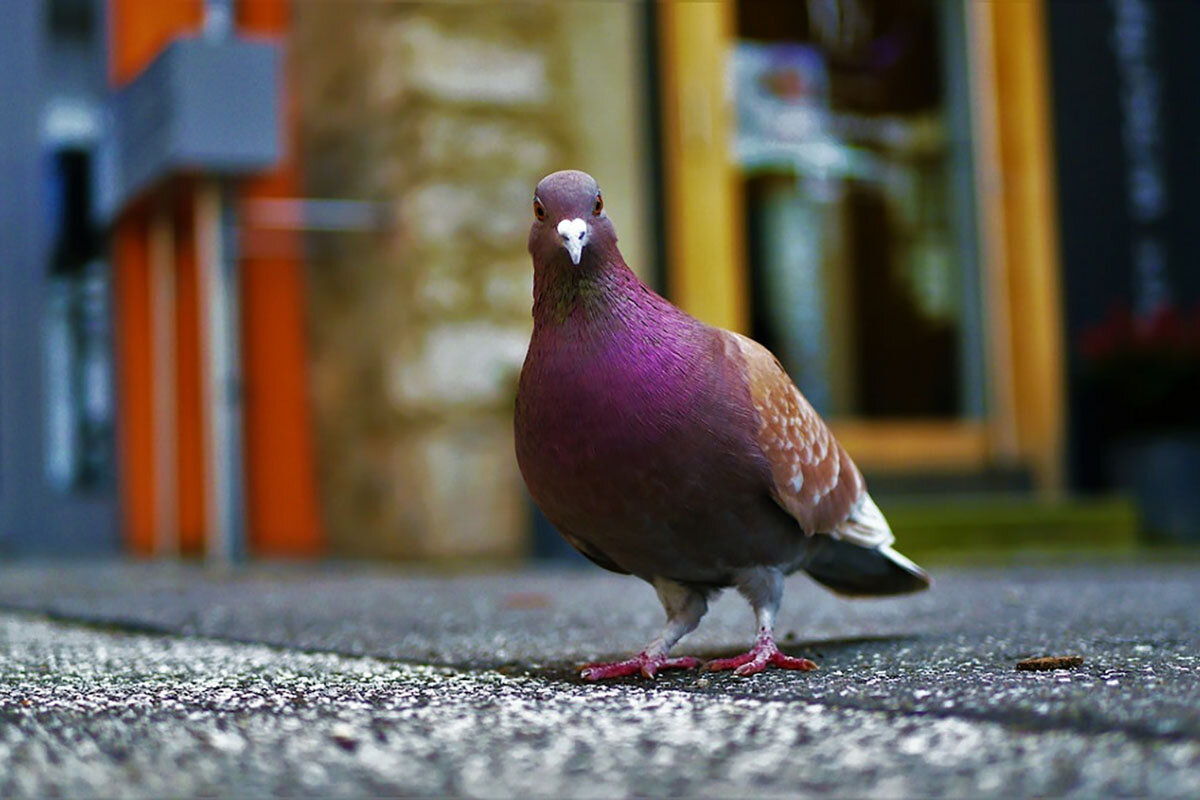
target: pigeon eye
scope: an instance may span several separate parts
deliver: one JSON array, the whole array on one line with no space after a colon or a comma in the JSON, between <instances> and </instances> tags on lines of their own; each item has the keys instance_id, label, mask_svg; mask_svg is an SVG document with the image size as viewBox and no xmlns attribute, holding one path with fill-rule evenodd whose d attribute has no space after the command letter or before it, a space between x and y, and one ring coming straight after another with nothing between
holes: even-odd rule
<instances>
[{"instance_id":1,"label":"pigeon eye","mask_svg":"<svg viewBox=\"0 0 1200 800\"><path fill-rule=\"evenodd\" d=\"M533 201L533 209L535 218L540 221L546 220L546 212L544 207L538 198L535 197Z\"/></svg>"},{"instance_id":2,"label":"pigeon eye","mask_svg":"<svg viewBox=\"0 0 1200 800\"><path fill-rule=\"evenodd\" d=\"M594 216L599 216L602 212L604 207L602 197L600 193L597 194L592 212Z\"/></svg>"}]
</instances>

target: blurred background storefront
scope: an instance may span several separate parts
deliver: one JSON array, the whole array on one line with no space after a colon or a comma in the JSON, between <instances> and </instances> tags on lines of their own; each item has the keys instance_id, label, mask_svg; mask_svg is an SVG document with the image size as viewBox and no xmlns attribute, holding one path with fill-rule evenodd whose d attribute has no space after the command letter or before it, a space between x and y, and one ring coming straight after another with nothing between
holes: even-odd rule
<instances>
[{"instance_id":1,"label":"blurred background storefront","mask_svg":"<svg viewBox=\"0 0 1200 800\"><path fill-rule=\"evenodd\" d=\"M629 263L670 298L706 321L747 332L772 348L860 463L909 549L1131 546L1140 525L1186 539L1200 517L1195 501L1197 411L1183 398L1200 370L1200 273L1187 224L1195 203L1196 56L1186 37L1200 22L1195 4L1140 0L978 3L949 0L799 0L795 2L462 4L298 0L14 0L0 9L0 91L7 99L0 151L0 553L505 559L566 553L528 504L512 454L511 402L530 327L531 270L524 250L531 187L546 172L575 165L600 179ZM1144 511L1175 503L1169 516Z\"/></svg>"}]
</instances>

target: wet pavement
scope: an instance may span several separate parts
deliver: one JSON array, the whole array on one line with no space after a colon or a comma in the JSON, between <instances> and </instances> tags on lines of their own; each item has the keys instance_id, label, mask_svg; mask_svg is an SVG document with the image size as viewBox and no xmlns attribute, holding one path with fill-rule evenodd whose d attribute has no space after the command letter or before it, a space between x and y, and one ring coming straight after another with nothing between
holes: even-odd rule
<instances>
[{"instance_id":1,"label":"wet pavement","mask_svg":"<svg viewBox=\"0 0 1200 800\"><path fill-rule=\"evenodd\" d=\"M23 565L0 567L0 655L0 796L196 794L558 796L681 795L1200 795L1200 568L1196 564L940 570L929 594L882 601L843 602L800 578L790 580L778 631L792 634L784 650L819 661L816 673L771 672L751 678L683 673L595 686L574 677L577 663L640 648L662 621L652 591L637 581L596 570L437 577L358 568L263 567L225 572L165 565ZM749 644L753 618L732 594L716 602L701 629L676 649L682 654L725 655ZM1042 655L1080 655L1084 663L1073 671L1019 672L1016 661Z\"/></svg>"}]
</instances>

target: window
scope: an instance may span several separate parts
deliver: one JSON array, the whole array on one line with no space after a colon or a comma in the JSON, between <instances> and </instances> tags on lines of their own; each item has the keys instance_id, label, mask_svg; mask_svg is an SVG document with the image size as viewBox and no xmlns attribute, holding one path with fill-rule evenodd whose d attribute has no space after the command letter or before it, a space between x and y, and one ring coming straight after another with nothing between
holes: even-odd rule
<instances>
[{"instance_id":1,"label":"window","mask_svg":"<svg viewBox=\"0 0 1200 800\"><path fill-rule=\"evenodd\" d=\"M776 352L814 405L827 417L869 420L952 419L983 416L983 395L976 264L970 245L970 185L957 182L956 168L969 159L968 143L954 122L968 99L948 92L945 36L962 35L939 19L937 4L917 1L852 0L839 4L839 19L823 19L821 3L787 5L747 2L739 3L733 69L737 114L735 149L744 184L753 335Z\"/></svg>"},{"instance_id":2,"label":"window","mask_svg":"<svg viewBox=\"0 0 1200 800\"><path fill-rule=\"evenodd\" d=\"M101 257L100 238L91 216L91 156L87 151L76 149L55 150L48 164L48 211L53 240L43 324L46 476L51 485L60 490L84 490L111 486L113 478L113 429L111 341L107 266Z\"/></svg>"}]
</instances>

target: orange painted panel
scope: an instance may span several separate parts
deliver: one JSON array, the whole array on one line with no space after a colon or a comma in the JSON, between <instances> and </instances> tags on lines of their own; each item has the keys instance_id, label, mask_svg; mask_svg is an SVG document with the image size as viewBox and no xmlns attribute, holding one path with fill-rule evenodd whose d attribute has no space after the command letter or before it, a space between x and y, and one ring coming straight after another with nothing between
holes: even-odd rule
<instances>
[{"instance_id":1,"label":"orange painted panel","mask_svg":"<svg viewBox=\"0 0 1200 800\"><path fill-rule=\"evenodd\" d=\"M123 85L137 75L171 39L180 34L198 30L203 20L203 0L109 0L110 40L110 80L116 85Z\"/></svg>"},{"instance_id":2,"label":"orange painted panel","mask_svg":"<svg viewBox=\"0 0 1200 800\"><path fill-rule=\"evenodd\" d=\"M299 233L279 232L271 236L267 252L250 254L242 260L242 350L244 385L244 427L250 548L257 555L310 556L321 551L322 540L316 483L312 420L308 388L304 274ZM244 181L241 194L244 199L299 196L302 192L298 166L293 158L296 126L293 106L285 108L285 163L275 171ZM244 0L236 6L240 30L251 35L284 35L290 28L290 3L286 0Z\"/></svg>"},{"instance_id":3,"label":"orange painted panel","mask_svg":"<svg viewBox=\"0 0 1200 800\"><path fill-rule=\"evenodd\" d=\"M153 554L155 539L155 496L153 432L153 398L150 279L147 218L143 212L130 212L117 224L112 237L116 354L120 486L121 506L127 547L134 555L147 556Z\"/></svg>"},{"instance_id":4,"label":"orange painted panel","mask_svg":"<svg viewBox=\"0 0 1200 800\"><path fill-rule=\"evenodd\" d=\"M249 537L253 554L303 556L317 554L321 545L307 373L307 351L305 337L303 268L297 261L280 258L248 258L242 261L244 416Z\"/></svg>"}]
</instances>

